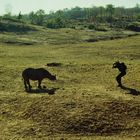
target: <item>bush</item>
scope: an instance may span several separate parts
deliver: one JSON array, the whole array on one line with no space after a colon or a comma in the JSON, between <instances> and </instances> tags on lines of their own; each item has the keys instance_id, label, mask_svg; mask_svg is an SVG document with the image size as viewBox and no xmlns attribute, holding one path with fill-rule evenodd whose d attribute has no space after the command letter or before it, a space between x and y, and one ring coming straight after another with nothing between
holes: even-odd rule
<instances>
[{"instance_id":1,"label":"bush","mask_svg":"<svg viewBox=\"0 0 140 140\"><path fill-rule=\"evenodd\" d=\"M126 29L138 32L140 32L140 23L139 22L135 22L130 24L126 27Z\"/></svg>"},{"instance_id":2,"label":"bush","mask_svg":"<svg viewBox=\"0 0 140 140\"><path fill-rule=\"evenodd\" d=\"M95 25L94 24L90 24L88 27L88 29L95 29Z\"/></svg>"},{"instance_id":3,"label":"bush","mask_svg":"<svg viewBox=\"0 0 140 140\"><path fill-rule=\"evenodd\" d=\"M95 30L100 31L104 31L104 32L108 30L104 27L98 27L96 28L95 29Z\"/></svg>"},{"instance_id":4,"label":"bush","mask_svg":"<svg viewBox=\"0 0 140 140\"><path fill-rule=\"evenodd\" d=\"M65 23L62 19L58 17L58 18L48 20L46 24L46 27L49 28L57 29L60 28L64 28L65 27Z\"/></svg>"},{"instance_id":5,"label":"bush","mask_svg":"<svg viewBox=\"0 0 140 140\"><path fill-rule=\"evenodd\" d=\"M69 27L72 29L76 29L76 27L74 26Z\"/></svg>"},{"instance_id":6,"label":"bush","mask_svg":"<svg viewBox=\"0 0 140 140\"><path fill-rule=\"evenodd\" d=\"M1 21L0 24L0 31L13 32L20 32L35 31L36 29L34 27L27 25L23 23L10 22L6 21Z\"/></svg>"},{"instance_id":7,"label":"bush","mask_svg":"<svg viewBox=\"0 0 140 140\"><path fill-rule=\"evenodd\" d=\"M56 27L56 25L55 20L50 20L46 23L46 27L49 28L55 29Z\"/></svg>"}]
</instances>

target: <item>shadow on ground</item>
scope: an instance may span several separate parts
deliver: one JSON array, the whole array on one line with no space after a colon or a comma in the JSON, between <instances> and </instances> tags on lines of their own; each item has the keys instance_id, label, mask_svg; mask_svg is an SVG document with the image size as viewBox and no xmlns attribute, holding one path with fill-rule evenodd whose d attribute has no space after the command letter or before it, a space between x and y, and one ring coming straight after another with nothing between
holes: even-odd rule
<instances>
[{"instance_id":1,"label":"shadow on ground","mask_svg":"<svg viewBox=\"0 0 140 140\"><path fill-rule=\"evenodd\" d=\"M129 92L126 94L131 94L136 96L139 95L140 95L140 91L139 91L135 89L123 86L120 88Z\"/></svg>"},{"instance_id":2,"label":"shadow on ground","mask_svg":"<svg viewBox=\"0 0 140 140\"><path fill-rule=\"evenodd\" d=\"M53 88L49 89L32 89L28 91L26 91L27 93L36 94L40 94L43 93L41 94L48 93L50 95L51 95L55 94L56 90L60 89L58 88Z\"/></svg>"}]
</instances>

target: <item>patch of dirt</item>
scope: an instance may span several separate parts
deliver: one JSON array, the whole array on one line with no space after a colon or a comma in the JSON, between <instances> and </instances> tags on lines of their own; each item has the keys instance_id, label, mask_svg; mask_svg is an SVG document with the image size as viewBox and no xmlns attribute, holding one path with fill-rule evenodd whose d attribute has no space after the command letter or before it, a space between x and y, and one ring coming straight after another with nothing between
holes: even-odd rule
<instances>
[{"instance_id":1,"label":"patch of dirt","mask_svg":"<svg viewBox=\"0 0 140 140\"><path fill-rule=\"evenodd\" d=\"M53 62L51 63L47 63L47 66L52 67L58 67L62 66L62 63Z\"/></svg>"},{"instance_id":2,"label":"patch of dirt","mask_svg":"<svg viewBox=\"0 0 140 140\"><path fill-rule=\"evenodd\" d=\"M55 103L50 105L48 103L34 102L24 113L23 117L26 119L30 119L39 124L39 126L43 126L42 127L41 129L45 129L47 134L48 133L50 132L55 133L63 133L63 132L71 134L88 134L105 135L120 134L122 133L132 135L130 134L136 131L140 131L140 126L138 122L140 122L140 104L138 103L125 102L117 101L105 101L103 102L98 104L86 105L81 107L79 106L81 105L76 102L69 103L56 105Z\"/></svg>"}]
</instances>

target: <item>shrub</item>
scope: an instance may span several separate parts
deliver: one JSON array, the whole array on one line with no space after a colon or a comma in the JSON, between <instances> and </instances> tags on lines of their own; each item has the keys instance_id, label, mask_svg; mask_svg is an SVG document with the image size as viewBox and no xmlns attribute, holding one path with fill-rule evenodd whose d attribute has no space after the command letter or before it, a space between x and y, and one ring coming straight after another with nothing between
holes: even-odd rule
<instances>
[{"instance_id":1,"label":"shrub","mask_svg":"<svg viewBox=\"0 0 140 140\"><path fill-rule=\"evenodd\" d=\"M94 24L90 24L88 27L88 29L95 29L95 25Z\"/></svg>"},{"instance_id":2,"label":"shrub","mask_svg":"<svg viewBox=\"0 0 140 140\"><path fill-rule=\"evenodd\" d=\"M108 30L104 27L96 27L95 30L100 31L106 31Z\"/></svg>"},{"instance_id":3,"label":"shrub","mask_svg":"<svg viewBox=\"0 0 140 140\"><path fill-rule=\"evenodd\" d=\"M138 32L140 32L140 23L138 22L134 22L130 24L126 27L126 29Z\"/></svg>"},{"instance_id":4,"label":"shrub","mask_svg":"<svg viewBox=\"0 0 140 140\"><path fill-rule=\"evenodd\" d=\"M0 31L13 32L20 32L35 31L36 29L34 27L27 25L23 23L10 22L6 21L1 21L0 24Z\"/></svg>"},{"instance_id":5,"label":"shrub","mask_svg":"<svg viewBox=\"0 0 140 140\"><path fill-rule=\"evenodd\" d=\"M48 28L58 29L59 28L64 28L65 26L65 21L62 19L58 17L58 18L51 19L47 21L46 26Z\"/></svg>"}]
</instances>

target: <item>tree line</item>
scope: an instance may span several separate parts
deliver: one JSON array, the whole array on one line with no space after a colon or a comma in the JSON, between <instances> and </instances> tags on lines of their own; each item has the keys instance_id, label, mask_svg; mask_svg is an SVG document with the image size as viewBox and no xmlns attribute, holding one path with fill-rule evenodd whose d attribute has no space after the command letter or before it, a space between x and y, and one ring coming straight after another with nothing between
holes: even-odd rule
<instances>
[{"instance_id":1,"label":"tree line","mask_svg":"<svg viewBox=\"0 0 140 140\"><path fill-rule=\"evenodd\" d=\"M15 21L23 22L37 25L44 26L49 28L53 28L76 27L73 25L80 23L85 23L89 25L89 28L95 27L95 25L98 25L102 23L108 24L110 26L114 26L122 28L125 28L126 25L131 22L140 22L140 4L136 4L136 6L132 8L118 7L113 6L115 5L109 4L104 7L102 6L98 7L94 6L89 8L84 8L76 7L69 9L57 10L59 11L53 12L53 11L48 14L46 14L44 10L41 9L35 12L33 12L33 11L28 14L22 14L21 12L17 15L13 15L10 13L6 13L5 15L1 16L1 19L7 19Z\"/></svg>"}]
</instances>

